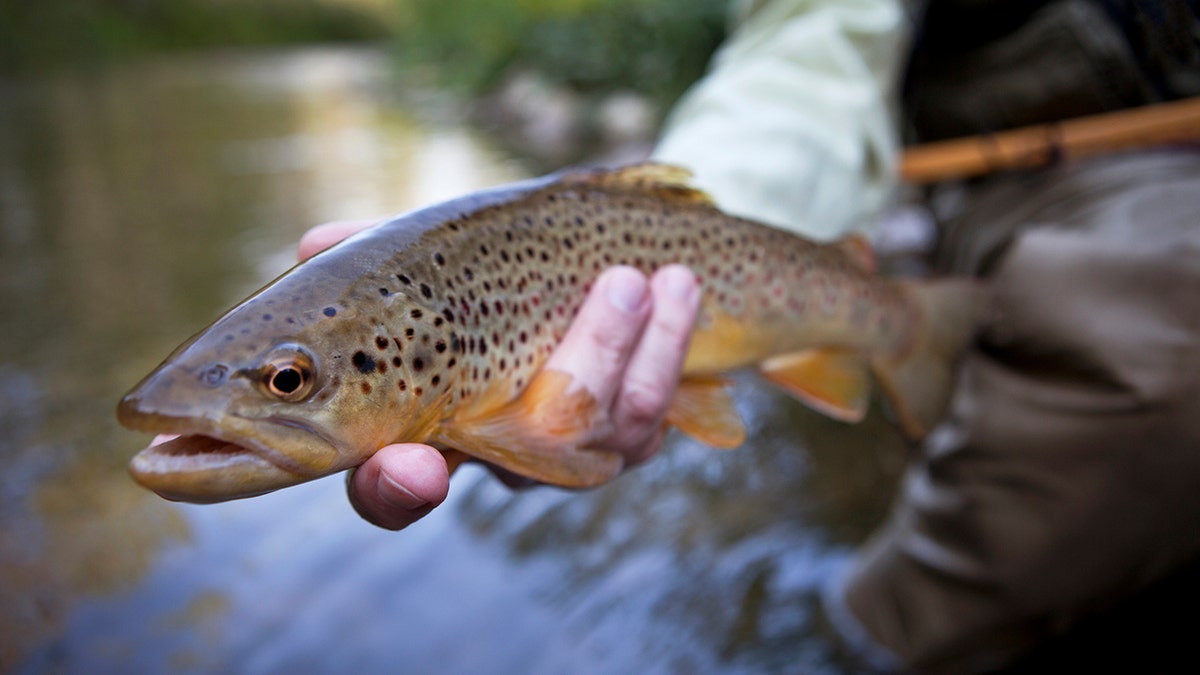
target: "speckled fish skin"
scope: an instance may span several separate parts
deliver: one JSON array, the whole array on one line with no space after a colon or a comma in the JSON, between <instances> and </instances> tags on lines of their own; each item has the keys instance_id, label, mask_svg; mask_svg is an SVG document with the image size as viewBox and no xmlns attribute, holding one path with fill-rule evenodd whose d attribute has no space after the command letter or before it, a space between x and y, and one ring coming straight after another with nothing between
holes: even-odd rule
<instances>
[{"instance_id":1,"label":"speckled fish skin","mask_svg":"<svg viewBox=\"0 0 1200 675\"><path fill-rule=\"evenodd\" d=\"M302 263L233 309L173 353L120 403L117 416L127 427L184 437L142 452L130 464L135 479L169 499L203 502L252 496L355 466L387 443L409 441L453 448L543 481L576 487L604 482L621 470L619 457L571 446L590 424L587 398L547 411L547 399L564 400L570 384L541 379L541 367L562 337L596 276L611 265L630 265L648 273L667 263L686 263L702 281L702 308L686 363L681 400L694 382L701 413L680 413L670 421L717 446L741 443L741 429L712 375L796 353L832 354L877 373L907 360L935 312L909 286L872 275L868 252L858 240L827 246L719 212L702 194L685 187L683 170L651 164L610 171L571 171L493 189L397 217L354 236ZM861 418L861 384L851 376L851 394L816 392L816 406L844 419ZM958 330L943 351L962 347L978 298L956 287ZM793 363L773 366L774 381L789 389ZM704 425L735 426L706 435ZM814 403L803 385L798 397Z\"/></svg>"}]
</instances>

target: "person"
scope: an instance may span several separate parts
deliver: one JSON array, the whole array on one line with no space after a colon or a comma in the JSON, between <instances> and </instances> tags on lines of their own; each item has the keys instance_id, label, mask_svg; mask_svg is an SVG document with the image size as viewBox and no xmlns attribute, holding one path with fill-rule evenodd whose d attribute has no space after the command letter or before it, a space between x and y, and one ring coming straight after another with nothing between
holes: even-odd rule
<instances>
[{"instance_id":1,"label":"person","mask_svg":"<svg viewBox=\"0 0 1200 675\"><path fill-rule=\"evenodd\" d=\"M964 361L949 417L913 455L892 513L826 595L827 612L841 634L877 669L984 673L1002 668L1051 636L1060 635L1089 614L1118 604L1200 556L1200 292L1200 155L1190 149L1154 148L931 188L928 202L943 230L934 259L938 272L980 275L993 289L995 312ZM685 165L724 209L826 241L868 225L895 196L899 133L892 119L901 64L907 63L900 101L911 136L921 141L975 134L1200 94L1200 48L1196 4L1074 0L941 0L904 4L889 0L743 2L744 16L704 79L676 106L654 154L658 159ZM646 277L621 267L603 273L548 367L565 370L602 400L605 417L594 444L624 453L631 467L653 455L695 314L696 280L677 267ZM445 498L449 477L444 460L430 447L402 443L382 449L351 476L350 499L366 520L395 530L414 522ZM301 241L301 256L320 249L361 225L340 223L314 229Z\"/></svg>"}]
</instances>

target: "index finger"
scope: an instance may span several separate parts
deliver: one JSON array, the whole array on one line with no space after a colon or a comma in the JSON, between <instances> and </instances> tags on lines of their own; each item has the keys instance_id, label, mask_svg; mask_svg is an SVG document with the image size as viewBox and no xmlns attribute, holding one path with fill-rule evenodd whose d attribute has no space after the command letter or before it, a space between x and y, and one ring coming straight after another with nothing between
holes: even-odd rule
<instances>
[{"instance_id":1,"label":"index finger","mask_svg":"<svg viewBox=\"0 0 1200 675\"><path fill-rule=\"evenodd\" d=\"M366 220L351 220L349 221L335 221L319 225L308 230L301 238L298 245L297 259L302 261L326 249L353 234L373 226L378 221Z\"/></svg>"}]
</instances>

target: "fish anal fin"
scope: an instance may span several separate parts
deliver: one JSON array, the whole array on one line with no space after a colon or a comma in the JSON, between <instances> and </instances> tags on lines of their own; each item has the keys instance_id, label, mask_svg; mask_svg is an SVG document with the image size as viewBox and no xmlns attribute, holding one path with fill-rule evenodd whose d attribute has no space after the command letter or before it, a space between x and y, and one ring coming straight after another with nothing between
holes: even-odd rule
<instances>
[{"instance_id":1,"label":"fish anal fin","mask_svg":"<svg viewBox=\"0 0 1200 675\"><path fill-rule=\"evenodd\" d=\"M647 162L610 169L572 172L565 176L565 182L654 195L666 202L677 203L687 203L711 205L713 202L710 196L689 184L692 174L688 169L678 166L652 162Z\"/></svg>"},{"instance_id":2,"label":"fish anal fin","mask_svg":"<svg viewBox=\"0 0 1200 675\"><path fill-rule=\"evenodd\" d=\"M591 430L597 405L593 396L583 386L571 390L572 377L560 371L542 370L518 398L495 409L474 414L469 417L454 417L444 423L437 433L436 442L540 482L567 487L590 487L608 482L620 472L625 462L619 454L582 448Z\"/></svg>"},{"instance_id":3,"label":"fish anal fin","mask_svg":"<svg viewBox=\"0 0 1200 675\"><path fill-rule=\"evenodd\" d=\"M736 448L744 442L746 434L744 425L736 410L725 380L717 377L689 376L682 380L671 403L666 419L667 423L678 428L682 432L712 447L722 449Z\"/></svg>"},{"instance_id":4,"label":"fish anal fin","mask_svg":"<svg viewBox=\"0 0 1200 675\"><path fill-rule=\"evenodd\" d=\"M833 418L848 422L862 421L869 403L870 375L865 362L859 354L849 350L821 348L807 350L773 357L760 364L760 372L767 379L807 405Z\"/></svg>"},{"instance_id":5,"label":"fish anal fin","mask_svg":"<svg viewBox=\"0 0 1200 675\"><path fill-rule=\"evenodd\" d=\"M877 262L874 250L868 238L860 233L853 233L832 244L843 252L855 266L859 270L868 273L875 273L877 269Z\"/></svg>"}]
</instances>

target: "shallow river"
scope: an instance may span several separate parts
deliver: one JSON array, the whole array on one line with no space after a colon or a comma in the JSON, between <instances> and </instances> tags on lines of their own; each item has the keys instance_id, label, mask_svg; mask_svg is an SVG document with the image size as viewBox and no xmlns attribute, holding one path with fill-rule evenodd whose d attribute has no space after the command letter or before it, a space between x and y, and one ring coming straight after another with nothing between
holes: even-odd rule
<instances>
[{"instance_id":1,"label":"shallow river","mask_svg":"<svg viewBox=\"0 0 1200 675\"><path fill-rule=\"evenodd\" d=\"M112 413L118 398L175 346L231 304L290 266L299 234L325 220L381 216L526 175L521 162L454 121L458 116L431 97L396 96L383 59L368 50L311 50L204 56L0 84L0 608L0 671L31 672L411 672L416 673L845 672L820 613L818 590L885 513L901 454L880 418L853 429L819 418L747 377L736 388L751 440L737 452L715 452L674 436L662 457L600 489L579 493L542 488L513 493L478 468L459 472L446 505L402 534L375 529L355 517L338 476L233 504L201 506L171 504L134 485L123 466L149 438L119 429Z\"/></svg>"}]
</instances>

